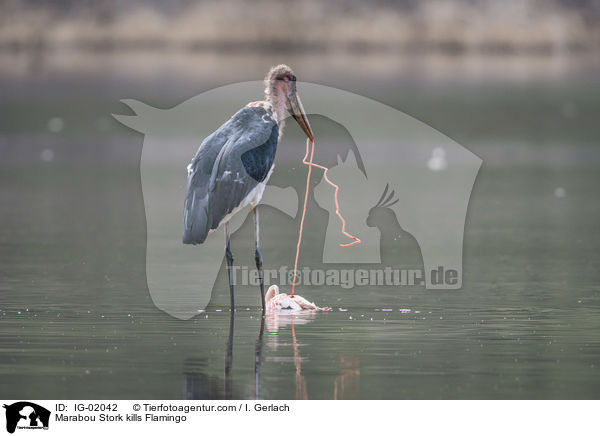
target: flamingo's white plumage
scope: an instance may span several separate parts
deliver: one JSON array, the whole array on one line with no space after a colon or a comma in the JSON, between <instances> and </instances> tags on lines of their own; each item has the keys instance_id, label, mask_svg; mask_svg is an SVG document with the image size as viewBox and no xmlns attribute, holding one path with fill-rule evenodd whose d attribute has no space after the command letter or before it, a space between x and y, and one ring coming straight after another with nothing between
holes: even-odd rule
<instances>
[{"instance_id":1,"label":"flamingo's white plumage","mask_svg":"<svg viewBox=\"0 0 600 436\"><path fill-rule=\"evenodd\" d=\"M294 314L299 312L314 311L326 311L331 310L327 307L320 307L313 303L298 295L291 296L285 293L280 293L278 285L271 285L269 288L265 296L265 301L266 311L270 313L287 313Z\"/></svg>"}]
</instances>

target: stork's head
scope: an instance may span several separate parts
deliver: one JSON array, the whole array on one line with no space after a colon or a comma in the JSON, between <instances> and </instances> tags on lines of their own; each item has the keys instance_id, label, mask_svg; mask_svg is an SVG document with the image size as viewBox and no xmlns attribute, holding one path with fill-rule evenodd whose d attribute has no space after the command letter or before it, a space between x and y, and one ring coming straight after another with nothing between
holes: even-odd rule
<instances>
[{"instance_id":1,"label":"stork's head","mask_svg":"<svg viewBox=\"0 0 600 436\"><path fill-rule=\"evenodd\" d=\"M287 110L310 140L314 140L314 136L296 89L296 77L292 69L286 65L282 64L277 66L272 67L265 78L265 87L266 98L275 108L279 114L279 110L283 109Z\"/></svg>"}]
</instances>

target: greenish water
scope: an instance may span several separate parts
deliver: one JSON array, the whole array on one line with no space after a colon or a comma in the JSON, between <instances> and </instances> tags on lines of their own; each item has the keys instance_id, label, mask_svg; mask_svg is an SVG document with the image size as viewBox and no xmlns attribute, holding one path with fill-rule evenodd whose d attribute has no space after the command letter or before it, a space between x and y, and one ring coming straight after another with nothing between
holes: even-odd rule
<instances>
[{"instance_id":1,"label":"greenish water","mask_svg":"<svg viewBox=\"0 0 600 436\"><path fill-rule=\"evenodd\" d=\"M110 119L110 113L126 113L118 99L135 98L166 108L215 85L258 78L270 58L251 64L248 78L235 60L224 60L220 72L199 68L197 78L156 61L151 74L122 71L117 58L112 68L98 73L60 70L51 64L39 74L0 76L3 99L0 121L0 393L6 398L450 398L598 398L600 393L599 204L600 164L599 89L597 75L567 72L556 78L545 76L543 67L524 79L497 77L458 80L451 67L441 78L419 77L418 68L386 71L370 76L361 69L340 75L345 63L327 65L336 73L334 81L327 68L311 69L311 58L298 58L296 70L306 69L306 81L324 81L383 101L422 120L461 143L484 160L469 204L464 243L464 287L457 291L428 291L421 288L310 288L311 298L335 310L305 318L269 318L262 327L257 288L240 286L237 290L240 303L232 325L228 307L226 278L222 267L208 311L188 321L176 320L154 307L145 283L145 219L138 164L143 138ZM284 238L277 226L265 226L262 247L266 266L276 258L293 256L293 235ZM251 257L251 222L246 222L232 240L241 262ZM328 221L324 210L311 206L307 227L318 230ZM65 126L58 134L48 131L48 120L60 116ZM282 149L280 167L297 162L295 155ZM265 208L262 223L277 222L277 212ZM292 172L292 182L301 184L304 172ZM320 253L303 250L306 264Z\"/></svg>"}]
</instances>

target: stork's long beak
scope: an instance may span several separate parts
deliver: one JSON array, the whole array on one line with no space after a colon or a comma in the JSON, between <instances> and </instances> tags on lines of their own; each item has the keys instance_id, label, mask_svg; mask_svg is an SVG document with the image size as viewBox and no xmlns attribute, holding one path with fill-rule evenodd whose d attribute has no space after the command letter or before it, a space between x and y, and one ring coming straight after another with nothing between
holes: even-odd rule
<instances>
[{"instance_id":1,"label":"stork's long beak","mask_svg":"<svg viewBox=\"0 0 600 436\"><path fill-rule=\"evenodd\" d=\"M294 92L288 96L291 116L296 120L300 127L310 140L314 142L314 136L305 112L300 99L298 95Z\"/></svg>"}]
</instances>

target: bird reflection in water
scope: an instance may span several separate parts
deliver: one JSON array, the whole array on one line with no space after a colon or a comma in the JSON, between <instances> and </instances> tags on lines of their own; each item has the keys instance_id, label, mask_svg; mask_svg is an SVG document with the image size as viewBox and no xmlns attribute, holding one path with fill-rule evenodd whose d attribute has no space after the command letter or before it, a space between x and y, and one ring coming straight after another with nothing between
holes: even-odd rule
<instances>
[{"instance_id":1,"label":"bird reflection in water","mask_svg":"<svg viewBox=\"0 0 600 436\"><path fill-rule=\"evenodd\" d=\"M308 395L306 379L302 374L302 362L304 359L300 356L299 347L304 344L299 344L297 340L295 326L300 325L307 324L315 318L315 312L307 311L292 315L282 314L279 312L267 313L267 326L270 333L278 333L280 328L288 325L291 327L292 341L293 361L295 368L295 378L294 376L296 395L296 399L308 399ZM280 334L273 334L269 345L275 349L290 344L279 344ZM277 361L281 361L285 359L275 357L270 360Z\"/></svg>"},{"instance_id":2,"label":"bird reflection in water","mask_svg":"<svg viewBox=\"0 0 600 436\"><path fill-rule=\"evenodd\" d=\"M356 397L359 391L358 387L360 372L358 363L358 359L355 358L342 356L340 359L340 363L342 367L340 375L335 379L333 396L334 400Z\"/></svg>"},{"instance_id":3,"label":"bird reflection in water","mask_svg":"<svg viewBox=\"0 0 600 436\"><path fill-rule=\"evenodd\" d=\"M300 356L300 347L304 345L298 342L296 331L296 326L310 323L316 316L316 312L300 312L294 315L287 315L279 313L267 314L267 326L270 333L279 333L280 327L287 326L291 327L293 357L293 361L295 368L295 380L296 399L309 399L306 379L302 372L302 364L307 359ZM343 356L340 359L341 370L339 375L334 379L333 394L334 399L341 399L357 397L359 392L359 381L360 377L359 360L353 357ZM271 336L272 340L270 344L276 349L280 346L289 345L279 343L281 336L278 334ZM281 357L274 357L269 360L280 362L285 360Z\"/></svg>"},{"instance_id":4,"label":"bird reflection in water","mask_svg":"<svg viewBox=\"0 0 600 436\"><path fill-rule=\"evenodd\" d=\"M235 312L230 312L228 335L225 347L225 353L223 377L213 376L209 376L206 374L208 363L206 358L198 359L191 358L186 360L184 368L184 378L183 397L186 399L221 399L244 398L246 397L245 391L234 388L232 373L233 355L233 347L235 328ZM262 348L265 325L265 318L261 316L261 321L259 333L256 343L255 352L255 398L259 398L259 390L260 368L262 357Z\"/></svg>"},{"instance_id":5,"label":"bird reflection in water","mask_svg":"<svg viewBox=\"0 0 600 436\"><path fill-rule=\"evenodd\" d=\"M296 395L296 399L302 399L307 400L308 396L306 382L305 378L301 372L301 364L302 360L300 356L297 342L295 332L294 326L293 322L291 326L292 334L292 343L294 354L294 363L296 371L295 376Z\"/></svg>"},{"instance_id":6,"label":"bird reflection in water","mask_svg":"<svg viewBox=\"0 0 600 436\"><path fill-rule=\"evenodd\" d=\"M282 347L292 346L293 355L292 359L280 356L269 356L266 361L275 362L293 362L295 370L294 378L296 399L309 399L306 379L302 372L302 363L308 361L300 355L300 347L304 345L297 340L296 327L310 323L316 317L315 312L307 312L293 315L283 314L275 312L260 317L261 321L257 339L255 344L254 361L254 399L260 399L260 382L261 368L263 361L264 334L266 326L269 333L268 346L275 351ZM244 383L234 386L232 374L233 354L233 346L235 327L235 312L231 312L229 323L229 330L225 347L224 369L222 378L217 376L209 377L205 372L208 365L206 359L187 359L184 370L184 399L222 399L247 398L248 383ZM356 397L359 391L359 380L360 374L358 358L343 356L340 359L341 372L334 380L332 393L334 399L342 399ZM289 326L291 333L291 343L281 342L284 337L282 328Z\"/></svg>"},{"instance_id":7,"label":"bird reflection in water","mask_svg":"<svg viewBox=\"0 0 600 436\"><path fill-rule=\"evenodd\" d=\"M234 333L235 315L235 311L231 309L230 316L229 333L226 348L226 352L224 368L225 399L232 399L232 394L231 368L233 359L233 341Z\"/></svg>"},{"instance_id":8,"label":"bird reflection in water","mask_svg":"<svg viewBox=\"0 0 600 436\"><path fill-rule=\"evenodd\" d=\"M203 399L223 399L224 388L222 379L215 376L207 376L206 371L208 366L208 362L206 358L189 358L185 361L183 373L183 398L188 400Z\"/></svg>"}]
</instances>

